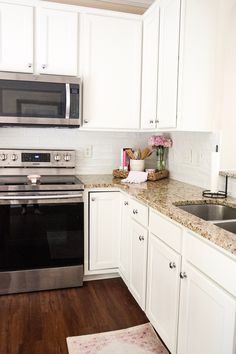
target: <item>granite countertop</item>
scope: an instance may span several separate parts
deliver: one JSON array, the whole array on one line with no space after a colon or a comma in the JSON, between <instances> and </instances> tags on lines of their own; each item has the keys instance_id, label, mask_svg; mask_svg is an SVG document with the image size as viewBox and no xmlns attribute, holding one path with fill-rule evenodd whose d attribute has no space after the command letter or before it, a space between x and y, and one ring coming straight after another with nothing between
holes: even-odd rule
<instances>
[{"instance_id":1,"label":"granite countertop","mask_svg":"<svg viewBox=\"0 0 236 354\"><path fill-rule=\"evenodd\" d=\"M236 256L236 235L218 227L213 224L188 213L176 207L176 205L187 204L201 204L206 203L226 205L236 207L236 199L229 197L226 199L209 199L201 197L203 189L198 187L171 179L164 179L160 181L154 182L149 181L140 185L129 185L121 183L121 180L110 175L80 175L79 177L83 182L86 188L107 188L116 187L134 197L138 200L158 211L191 230L199 234L225 250Z\"/></svg>"},{"instance_id":2,"label":"granite countertop","mask_svg":"<svg viewBox=\"0 0 236 354\"><path fill-rule=\"evenodd\" d=\"M220 171L220 173L218 173L222 176L226 176L224 177L228 176L226 177L236 178L236 170L228 170L226 171Z\"/></svg>"}]
</instances>

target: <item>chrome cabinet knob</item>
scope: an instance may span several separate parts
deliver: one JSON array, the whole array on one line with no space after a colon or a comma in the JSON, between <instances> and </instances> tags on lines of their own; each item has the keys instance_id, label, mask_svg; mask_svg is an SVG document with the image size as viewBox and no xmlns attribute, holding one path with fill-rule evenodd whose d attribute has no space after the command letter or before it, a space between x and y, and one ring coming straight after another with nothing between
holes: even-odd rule
<instances>
[{"instance_id":1,"label":"chrome cabinet knob","mask_svg":"<svg viewBox=\"0 0 236 354\"><path fill-rule=\"evenodd\" d=\"M172 269L176 268L176 266L175 262L170 262L169 264L169 268Z\"/></svg>"},{"instance_id":2,"label":"chrome cabinet knob","mask_svg":"<svg viewBox=\"0 0 236 354\"><path fill-rule=\"evenodd\" d=\"M0 158L3 162L4 161L7 159L7 154L3 153L1 155L0 153Z\"/></svg>"},{"instance_id":3,"label":"chrome cabinet knob","mask_svg":"<svg viewBox=\"0 0 236 354\"><path fill-rule=\"evenodd\" d=\"M180 278L182 279L187 278L187 274L184 272L180 272Z\"/></svg>"},{"instance_id":4,"label":"chrome cabinet knob","mask_svg":"<svg viewBox=\"0 0 236 354\"><path fill-rule=\"evenodd\" d=\"M150 120L149 123L152 124L155 122L152 120Z\"/></svg>"},{"instance_id":5,"label":"chrome cabinet knob","mask_svg":"<svg viewBox=\"0 0 236 354\"><path fill-rule=\"evenodd\" d=\"M144 241L144 236L139 235L141 236L139 236L139 241Z\"/></svg>"},{"instance_id":6,"label":"chrome cabinet knob","mask_svg":"<svg viewBox=\"0 0 236 354\"><path fill-rule=\"evenodd\" d=\"M64 160L67 162L71 160L71 155L69 154L65 154L64 156Z\"/></svg>"},{"instance_id":7,"label":"chrome cabinet knob","mask_svg":"<svg viewBox=\"0 0 236 354\"><path fill-rule=\"evenodd\" d=\"M85 123L83 124L88 124L90 122L87 120L82 121Z\"/></svg>"},{"instance_id":8,"label":"chrome cabinet knob","mask_svg":"<svg viewBox=\"0 0 236 354\"><path fill-rule=\"evenodd\" d=\"M124 201L124 205L127 206L129 204L128 201Z\"/></svg>"},{"instance_id":9,"label":"chrome cabinet knob","mask_svg":"<svg viewBox=\"0 0 236 354\"><path fill-rule=\"evenodd\" d=\"M138 214L138 210L137 209L133 209L133 214Z\"/></svg>"},{"instance_id":10,"label":"chrome cabinet knob","mask_svg":"<svg viewBox=\"0 0 236 354\"><path fill-rule=\"evenodd\" d=\"M28 68L32 68L32 63L28 63Z\"/></svg>"},{"instance_id":11,"label":"chrome cabinet knob","mask_svg":"<svg viewBox=\"0 0 236 354\"><path fill-rule=\"evenodd\" d=\"M15 154L12 154L11 159L12 161L16 161L18 158L19 157Z\"/></svg>"},{"instance_id":12,"label":"chrome cabinet knob","mask_svg":"<svg viewBox=\"0 0 236 354\"><path fill-rule=\"evenodd\" d=\"M93 201L97 200L95 198L91 198L91 201L95 202Z\"/></svg>"},{"instance_id":13,"label":"chrome cabinet knob","mask_svg":"<svg viewBox=\"0 0 236 354\"><path fill-rule=\"evenodd\" d=\"M47 67L47 65L46 64L42 64L41 68L42 66L42 69L46 69Z\"/></svg>"},{"instance_id":14,"label":"chrome cabinet knob","mask_svg":"<svg viewBox=\"0 0 236 354\"><path fill-rule=\"evenodd\" d=\"M59 154L55 155L54 159L56 160L54 161L60 161L61 158Z\"/></svg>"},{"instance_id":15,"label":"chrome cabinet knob","mask_svg":"<svg viewBox=\"0 0 236 354\"><path fill-rule=\"evenodd\" d=\"M158 118L156 121L155 119L155 123L159 123L159 122Z\"/></svg>"}]
</instances>

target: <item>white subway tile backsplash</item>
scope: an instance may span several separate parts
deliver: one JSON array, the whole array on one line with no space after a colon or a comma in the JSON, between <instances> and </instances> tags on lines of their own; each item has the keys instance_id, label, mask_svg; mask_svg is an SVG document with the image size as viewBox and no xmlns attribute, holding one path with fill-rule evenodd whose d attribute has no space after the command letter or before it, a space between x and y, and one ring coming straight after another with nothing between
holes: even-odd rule
<instances>
[{"instance_id":1,"label":"white subway tile backsplash","mask_svg":"<svg viewBox=\"0 0 236 354\"><path fill-rule=\"evenodd\" d=\"M114 168L118 168L120 165L120 149L123 147L144 148L147 144L149 133L115 132L86 132L79 129L47 128L4 128L6 127L0 128L0 148L7 148L48 149L74 149L77 153L77 173L84 174L110 174ZM84 157L84 149L88 146L92 146L92 157ZM150 167L150 161L146 164Z\"/></svg>"},{"instance_id":2,"label":"white subway tile backsplash","mask_svg":"<svg viewBox=\"0 0 236 354\"><path fill-rule=\"evenodd\" d=\"M212 134L208 133L179 132L178 132L174 132L170 134L173 141L173 146L169 150L169 168L171 177L187 183L195 184L204 188L209 188L210 180L210 160L212 148Z\"/></svg>"},{"instance_id":3,"label":"white subway tile backsplash","mask_svg":"<svg viewBox=\"0 0 236 354\"><path fill-rule=\"evenodd\" d=\"M82 174L107 174L111 173L113 169L120 167L120 149L123 147L143 148L147 145L148 139L152 133L112 132L86 132L79 129L47 128L8 128L2 127L0 130L0 148L22 148L35 149L39 148L52 149L74 149L77 153L77 173ZM168 162L168 167L172 178L188 183L194 184L204 188L209 188L210 182L210 165L211 154L215 140L214 134L208 133L176 132L172 132L170 135L173 141L173 147L169 149ZM156 156L154 151L153 156L145 161L146 168L152 168L156 166ZM236 180L230 178L229 183L229 193L236 197ZM84 149L88 146L92 146L92 157L85 157ZM224 179L220 177L220 189L224 188Z\"/></svg>"}]
</instances>

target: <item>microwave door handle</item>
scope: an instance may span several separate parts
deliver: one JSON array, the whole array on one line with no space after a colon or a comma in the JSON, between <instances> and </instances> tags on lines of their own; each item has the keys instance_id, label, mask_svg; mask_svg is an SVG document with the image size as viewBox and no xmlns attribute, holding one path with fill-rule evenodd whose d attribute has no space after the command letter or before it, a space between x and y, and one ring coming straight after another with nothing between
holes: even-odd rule
<instances>
[{"instance_id":1,"label":"microwave door handle","mask_svg":"<svg viewBox=\"0 0 236 354\"><path fill-rule=\"evenodd\" d=\"M66 105L65 118L68 119L70 118L70 84L66 83Z\"/></svg>"}]
</instances>

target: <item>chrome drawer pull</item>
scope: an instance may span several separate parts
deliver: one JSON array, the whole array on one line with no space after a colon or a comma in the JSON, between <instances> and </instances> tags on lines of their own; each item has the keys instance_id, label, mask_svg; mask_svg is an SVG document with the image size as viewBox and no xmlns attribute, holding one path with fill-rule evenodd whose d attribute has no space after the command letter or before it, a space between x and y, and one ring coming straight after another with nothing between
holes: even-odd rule
<instances>
[{"instance_id":1,"label":"chrome drawer pull","mask_svg":"<svg viewBox=\"0 0 236 354\"><path fill-rule=\"evenodd\" d=\"M175 262L170 262L169 264L169 268L172 269L176 268L176 266Z\"/></svg>"},{"instance_id":2,"label":"chrome drawer pull","mask_svg":"<svg viewBox=\"0 0 236 354\"><path fill-rule=\"evenodd\" d=\"M182 279L187 278L187 274L184 272L180 272L180 278Z\"/></svg>"}]
</instances>

